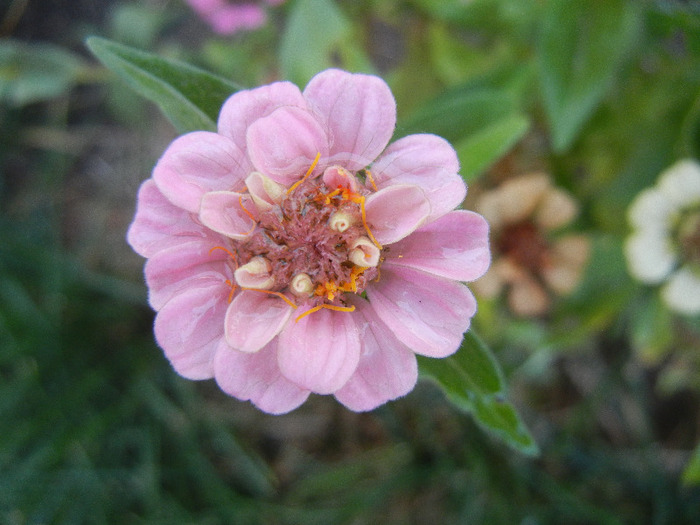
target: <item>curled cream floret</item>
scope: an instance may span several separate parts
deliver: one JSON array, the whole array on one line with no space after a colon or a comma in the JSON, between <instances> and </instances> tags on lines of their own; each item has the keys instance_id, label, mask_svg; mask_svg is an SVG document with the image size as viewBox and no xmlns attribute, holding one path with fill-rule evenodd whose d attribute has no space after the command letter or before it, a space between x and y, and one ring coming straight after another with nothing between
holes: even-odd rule
<instances>
[{"instance_id":1,"label":"curled cream floret","mask_svg":"<svg viewBox=\"0 0 700 525\"><path fill-rule=\"evenodd\" d=\"M244 288L258 289L265 290L270 289L274 284L274 279L271 274L272 268L270 261L260 255L252 258L249 262L236 269L234 273L234 277L238 285Z\"/></svg>"},{"instance_id":2,"label":"curled cream floret","mask_svg":"<svg viewBox=\"0 0 700 525\"><path fill-rule=\"evenodd\" d=\"M356 265L362 267L375 267L379 264L380 256L380 250L368 237L359 237L352 243L348 259Z\"/></svg>"}]
</instances>

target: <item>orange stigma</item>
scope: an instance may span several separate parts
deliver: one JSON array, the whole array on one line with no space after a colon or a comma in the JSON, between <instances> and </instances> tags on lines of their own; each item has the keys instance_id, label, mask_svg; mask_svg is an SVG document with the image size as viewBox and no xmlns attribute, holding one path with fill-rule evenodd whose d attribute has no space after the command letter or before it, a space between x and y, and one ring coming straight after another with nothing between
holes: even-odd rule
<instances>
[{"instance_id":1,"label":"orange stigma","mask_svg":"<svg viewBox=\"0 0 700 525\"><path fill-rule=\"evenodd\" d=\"M344 312L351 312L355 310L355 306L345 307L326 304L322 304L314 307L310 309L298 316L294 321L297 322L308 315L309 315L322 309L327 309L335 311Z\"/></svg>"},{"instance_id":2,"label":"orange stigma","mask_svg":"<svg viewBox=\"0 0 700 525\"><path fill-rule=\"evenodd\" d=\"M316 166L320 158L321 153L319 151L316 156L310 167L302 179L293 184L287 191L287 195L291 194L296 188L309 178Z\"/></svg>"}]
</instances>

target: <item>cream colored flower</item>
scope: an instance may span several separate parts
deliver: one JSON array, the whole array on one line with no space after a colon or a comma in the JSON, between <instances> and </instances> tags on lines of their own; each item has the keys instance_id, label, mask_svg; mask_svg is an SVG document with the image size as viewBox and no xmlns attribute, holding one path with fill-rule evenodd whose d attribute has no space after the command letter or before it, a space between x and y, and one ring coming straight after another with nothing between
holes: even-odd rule
<instances>
[{"instance_id":1,"label":"cream colored flower","mask_svg":"<svg viewBox=\"0 0 700 525\"><path fill-rule=\"evenodd\" d=\"M495 297L506 288L508 304L515 314L523 316L536 316L545 313L551 305L551 294L564 295L571 293L578 284L590 250L590 244L587 236L570 234L553 238L552 232L570 223L578 214L578 205L568 193L552 185L550 177L542 173L533 173L508 180L498 187L483 194L476 203L476 208L491 223L493 263L487 274L474 283L475 291L484 297Z\"/></svg>"},{"instance_id":2,"label":"cream colored flower","mask_svg":"<svg viewBox=\"0 0 700 525\"><path fill-rule=\"evenodd\" d=\"M684 314L700 314L700 165L694 160L681 160L662 173L656 185L641 192L634 200L628 210L628 219L634 230L625 243L625 253L630 273L640 281L651 284L662 284L661 297L671 309Z\"/></svg>"}]
</instances>

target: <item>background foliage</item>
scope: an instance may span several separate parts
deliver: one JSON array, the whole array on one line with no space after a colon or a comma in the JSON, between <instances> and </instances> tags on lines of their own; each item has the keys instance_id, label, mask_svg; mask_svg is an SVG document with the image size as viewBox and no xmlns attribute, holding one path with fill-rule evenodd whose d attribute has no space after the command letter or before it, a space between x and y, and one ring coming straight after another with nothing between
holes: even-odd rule
<instances>
[{"instance_id":1,"label":"background foliage","mask_svg":"<svg viewBox=\"0 0 700 525\"><path fill-rule=\"evenodd\" d=\"M628 230L624 213L632 198L678 158L700 156L700 7L696 1L646 0L444 0L292 0L271 12L267 27L230 37L217 36L177 0L91 2L87 0L37 2L14 0L0 10L0 410L0 523L471 523L700 523L700 318L675 316L659 302L657 291L630 279L621 249ZM221 393L211 382L192 383L176 377L153 341L140 259L128 249L123 237L132 215L136 190L166 145L180 131L212 128L221 99L236 89L287 77L302 86L314 73L331 65L383 75L394 91L400 113L396 136L427 130L452 140L460 156L463 175L473 188L505 176L543 169L580 201L583 212L571 229L590 235L595 248L583 282L573 296L557 301L549 315L533 320L518 319L499 301L481 301L474 325L482 338L468 337L459 353L436 369L434 360L420 361L425 380L410 396L367 414L352 414L329 398L316 397L291 415L270 417Z\"/></svg>"}]
</instances>

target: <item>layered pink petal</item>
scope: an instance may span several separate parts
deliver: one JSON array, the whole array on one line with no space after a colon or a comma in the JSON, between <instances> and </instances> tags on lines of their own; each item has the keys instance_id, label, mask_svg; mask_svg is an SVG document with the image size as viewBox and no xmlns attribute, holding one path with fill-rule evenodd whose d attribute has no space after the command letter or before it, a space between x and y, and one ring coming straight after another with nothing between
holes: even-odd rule
<instances>
[{"instance_id":1,"label":"layered pink petal","mask_svg":"<svg viewBox=\"0 0 700 525\"><path fill-rule=\"evenodd\" d=\"M330 394L341 388L353 374L358 364L360 353L359 331L351 313L322 309L306 316L298 321L291 319L279 336L278 359L280 368L284 376L301 387L320 394ZM293 312L296 317L303 313L302 307Z\"/></svg>"},{"instance_id":2,"label":"layered pink petal","mask_svg":"<svg viewBox=\"0 0 700 525\"><path fill-rule=\"evenodd\" d=\"M277 364L277 342L273 341L260 351L253 354L241 352L227 346L225 342L220 343L214 362L214 372L217 383L224 392L241 400L249 400L265 412L272 414L281 414L291 411L299 406L308 398L309 392L297 386L282 375Z\"/></svg>"},{"instance_id":3,"label":"layered pink petal","mask_svg":"<svg viewBox=\"0 0 700 525\"><path fill-rule=\"evenodd\" d=\"M221 250L211 250L212 245L207 242L193 241L165 249L160 251L148 260L145 266L145 275L149 290L149 303L157 312L174 296L189 288L195 287L202 283L207 283L214 281L224 282L231 276L224 261L230 257L227 253Z\"/></svg>"},{"instance_id":4,"label":"layered pink petal","mask_svg":"<svg viewBox=\"0 0 700 525\"><path fill-rule=\"evenodd\" d=\"M213 360L218 344L224 337L223 324L227 306L227 298L230 292L230 287L220 280L208 279L197 286L193 286L173 297L157 314L154 327L155 338L176 371L181 375L190 379L205 379L213 377Z\"/></svg>"},{"instance_id":5,"label":"layered pink petal","mask_svg":"<svg viewBox=\"0 0 700 525\"><path fill-rule=\"evenodd\" d=\"M395 185L383 189L367 197L365 206L367 222L370 226L372 233L379 243L383 245L396 242L409 235L425 223L431 211L430 204L422 190L416 185Z\"/></svg>"},{"instance_id":6,"label":"layered pink petal","mask_svg":"<svg viewBox=\"0 0 700 525\"><path fill-rule=\"evenodd\" d=\"M232 239L241 240L246 238L253 231L255 224L252 213L256 211L252 198L248 195L243 195L237 192L225 191L207 192L202 196L199 214L199 218L203 225L216 232Z\"/></svg>"},{"instance_id":7,"label":"layered pink petal","mask_svg":"<svg viewBox=\"0 0 700 525\"><path fill-rule=\"evenodd\" d=\"M365 300L358 298L352 301L357 310L352 314L359 318L358 323L362 345L362 351L357 369L345 385L335 393L335 398L353 411L364 411L371 410L388 401L405 395L413 389L416 383L418 374L415 354L407 347L396 339L395 335L377 318L375 313Z\"/></svg>"},{"instance_id":8,"label":"layered pink petal","mask_svg":"<svg viewBox=\"0 0 700 525\"><path fill-rule=\"evenodd\" d=\"M322 158L327 157L328 147L326 133L321 124L311 112L295 107L283 107L273 111L269 116L256 120L247 130L247 144L249 156L258 171L285 185L291 185L305 175L319 152Z\"/></svg>"},{"instance_id":9,"label":"layered pink petal","mask_svg":"<svg viewBox=\"0 0 700 525\"><path fill-rule=\"evenodd\" d=\"M372 167L372 174L379 189L398 184L414 184L420 186L424 191L431 204L431 215L429 220L433 220L452 210L462 202L466 195L466 185L458 174L459 164L456 153L450 144L438 136L426 134L415 134L402 138L391 144Z\"/></svg>"},{"instance_id":10,"label":"layered pink petal","mask_svg":"<svg viewBox=\"0 0 700 525\"><path fill-rule=\"evenodd\" d=\"M216 133L200 131L186 134L173 141L156 165L153 172L153 178L163 195L175 205L193 213L199 213L200 201L203 194L210 191L242 189L245 178L251 170L251 164L237 145L230 140Z\"/></svg>"},{"instance_id":11,"label":"layered pink petal","mask_svg":"<svg viewBox=\"0 0 700 525\"><path fill-rule=\"evenodd\" d=\"M490 263L490 254L488 234L488 224L482 216L470 211L458 210L449 213L431 223L424 226L393 245L387 253L386 264L398 265L411 267L454 280L467 281L475 280L485 273Z\"/></svg>"},{"instance_id":12,"label":"layered pink petal","mask_svg":"<svg viewBox=\"0 0 700 525\"><path fill-rule=\"evenodd\" d=\"M457 350L476 310L476 301L466 286L454 281L434 276L417 270L391 265L384 265L380 280L366 290L372 307L380 318L401 342L417 353L431 357L446 357Z\"/></svg>"},{"instance_id":13,"label":"layered pink petal","mask_svg":"<svg viewBox=\"0 0 700 525\"><path fill-rule=\"evenodd\" d=\"M253 353L258 351L266 345L280 332L287 322L293 309L280 298L265 293L245 290L238 294L229 306L225 319L225 330L226 340L231 347L246 353Z\"/></svg>"},{"instance_id":14,"label":"layered pink petal","mask_svg":"<svg viewBox=\"0 0 700 525\"><path fill-rule=\"evenodd\" d=\"M265 117L280 107L291 106L307 109L307 104L298 87L290 82L278 82L249 90L239 91L227 99L220 112L218 123L218 133L230 139L243 151L247 151L246 132L249 126L258 119Z\"/></svg>"},{"instance_id":15,"label":"layered pink petal","mask_svg":"<svg viewBox=\"0 0 700 525\"><path fill-rule=\"evenodd\" d=\"M352 74L344 71L332 69L320 73L311 79L304 91L304 96L312 108L321 115L321 120L329 131L331 147L329 163L337 162L353 172L367 166L383 151L393 134L396 121L396 105L392 94L385 82L378 77L360 74Z\"/></svg>"},{"instance_id":16,"label":"layered pink petal","mask_svg":"<svg viewBox=\"0 0 700 525\"><path fill-rule=\"evenodd\" d=\"M138 202L135 217L127 233L127 241L136 252L145 257L150 257L161 250L197 239L205 239L211 236L207 229L196 223L190 213L174 205L164 197L152 179L148 179L141 185L138 195Z\"/></svg>"}]
</instances>

